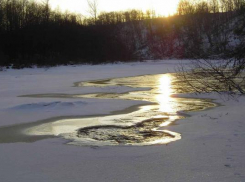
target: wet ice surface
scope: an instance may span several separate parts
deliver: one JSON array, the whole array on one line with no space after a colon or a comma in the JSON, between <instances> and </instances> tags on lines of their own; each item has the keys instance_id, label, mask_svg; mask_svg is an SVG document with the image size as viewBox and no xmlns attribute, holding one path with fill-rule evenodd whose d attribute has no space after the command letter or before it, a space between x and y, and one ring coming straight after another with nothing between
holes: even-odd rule
<instances>
[{"instance_id":1,"label":"wet ice surface","mask_svg":"<svg viewBox=\"0 0 245 182\"><path fill-rule=\"evenodd\" d=\"M91 139L104 142L105 141L107 141L111 143L116 145L119 144L139 144L144 145L156 143L164 143L164 141L175 140L177 140L175 134L171 135L170 133L165 132L161 130L157 131L154 127L158 128L162 122L163 124L163 120L161 118L157 119L151 119L144 121L132 126L113 126L115 125L105 126L89 127L78 130L78 132L77 136L83 138L91 138Z\"/></svg>"},{"instance_id":2,"label":"wet ice surface","mask_svg":"<svg viewBox=\"0 0 245 182\"><path fill-rule=\"evenodd\" d=\"M60 109L64 109L68 107L80 107L87 104L88 103L80 101L74 102L64 102L59 101L55 102L42 102L38 103L26 104L21 105L10 108L7 110L20 110L18 111L25 110L45 110Z\"/></svg>"},{"instance_id":3,"label":"wet ice surface","mask_svg":"<svg viewBox=\"0 0 245 182\"><path fill-rule=\"evenodd\" d=\"M182 86L176 78L174 74L161 74L159 75L148 75L132 77L109 79L75 83L75 87L102 87L107 88L116 87L120 88L121 87L142 88L142 91L134 91L122 93L108 93L78 94L64 95L66 94L52 94L30 95L27 97L53 97L78 98L116 99L133 100L148 101L149 105L140 106L138 110L130 112L126 114L121 114L98 117L94 117L74 119L62 119L28 128L25 131L26 134L36 136L58 136L69 140L68 144L81 145L143 145L164 144L181 139L181 134L165 130L166 126L171 124L178 119L181 119L180 111L195 111L204 109L215 106L215 104L207 100L183 98L174 98L170 95L177 93L179 89L180 91Z\"/></svg>"},{"instance_id":4,"label":"wet ice surface","mask_svg":"<svg viewBox=\"0 0 245 182\"><path fill-rule=\"evenodd\" d=\"M131 87L133 91L110 93L109 92L88 94L51 94L29 95L24 97L34 97L75 98L74 103L63 102L45 103L18 106L11 109L26 109L30 108L40 110L45 106L49 110L66 107L69 108L74 106L82 108L87 103L76 100L84 98L109 99L119 99L128 100L147 101L148 104L137 106L137 109L129 109L125 112L104 116L96 116L53 119L46 121L42 121L35 123L26 124L4 128L0 128L1 142L7 143L10 142L33 142L43 138L56 137L67 139L69 144L80 145L98 146L109 145L143 145L164 144L181 139L181 134L166 130L166 126L175 123L173 122L184 117L179 111L197 111L216 106L210 100L183 98L175 98L170 95L178 93L183 85L177 80L174 74L161 74L159 75L148 75L132 77L109 79L75 83L75 86L83 88L86 87L113 88L117 87L117 91L122 87ZM8 133L14 133L12 134L10 138ZM142 89L140 92L138 89Z\"/></svg>"}]
</instances>

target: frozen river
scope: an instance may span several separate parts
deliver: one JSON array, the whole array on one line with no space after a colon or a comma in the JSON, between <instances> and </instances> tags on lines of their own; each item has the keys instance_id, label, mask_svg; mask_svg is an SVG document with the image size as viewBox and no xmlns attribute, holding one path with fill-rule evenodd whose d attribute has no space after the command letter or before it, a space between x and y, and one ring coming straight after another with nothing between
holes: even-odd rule
<instances>
[{"instance_id":1,"label":"frozen river","mask_svg":"<svg viewBox=\"0 0 245 182\"><path fill-rule=\"evenodd\" d=\"M172 95L182 92L181 89L184 85L180 82L174 74L158 74L156 75L147 75L132 77L128 77L87 81L74 83L74 86L83 88L90 87L106 88L111 92L80 94L46 94L26 95L21 97L52 98L74 98L78 100L82 98L111 99L147 101L147 104L141 105L134 105L122 111L118 111L112 115L73 117L66 117L54 118L37 122L0 128L1 137L0 142L4 143L21 142L32 142L43 139L53 137L59 137L67 139L67 143L77 145L101 146L106 145L143 145L164 144L181 139L181 134L164 129L167 125L173 125L175 121L188 116L182 111L198 111L216 106L210 100L185 98L176 98ZM113 92L113 90L120 90L121 87L128 88L133 88L135 91L119 92Z\"/></svg>"}]
</instances>

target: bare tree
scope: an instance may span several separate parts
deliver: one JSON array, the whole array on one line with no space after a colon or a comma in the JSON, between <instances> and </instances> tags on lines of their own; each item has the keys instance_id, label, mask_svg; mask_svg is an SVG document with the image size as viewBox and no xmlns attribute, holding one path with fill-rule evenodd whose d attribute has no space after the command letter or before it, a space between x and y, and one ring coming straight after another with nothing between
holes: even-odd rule
<instances>
[{"instance_id":1,"label":"bare tree","mask_svg":"<svg viewBox=\"0 0 245 182\"><path fill-rule=\"evenodd\" d=\"M3 31L4 27L3 29L4 19L4 9L3 5L4 7L3 3L4 4L2 0L0 0L0 34L2 29Z\"/></svg>"},{"instance_id":2,"label":"bare tree","mask_svg":"<svg viewBox=\"0 0 245 182\"><path fill-rule=\"evenodd\" d=\"M50 8L50 0L46 0L44 1L43 2L43 17L45 22L48 22L49 21L51 9Z\"/></svg>"},{"instance_id":3,"label":"bare tree","mask_svg":"<svg viewBox=\"0 0 245 182\"><path fill-rule=\"evenodd\" d=\"M217 0L209 0L209 4L211 12L214 13L218 13L219 11L219 1Z\"/></svg>"},{"instance_id":4,"label":"bare tree","mask_svg":"<svg viewBox=\"0 0 245 182\"><path fill-rule=\"evenodd\" d=\"M94 19L94 23L96 23L97 18L98 14L98 0L87 0L88 5L89 9L88 11L93 18Z\"/></svg>"},{"instance_id":5,"label":"bare tree","mask_svg":"<svg viewBox=\"0 0 245 182\"><path fill-rule=\"evenodd\" d=\"M177 11L179 15L193 14L195 12L195 8L193 2L194 1L184 0L180 0L177 8Z\"/></svg>"},{"instance_id":6,"label":"bare tree","mask_svg":"<svg viewBox=\"0 0 245 182\"><path fill-rule=\"evenodd\" d=\"M239 59L234 58L227 60L209 60L201 59L195 60L191 62L190 66L186 67L187 66L181 66L178 71L179 71L178 75L180 79L185 85L181 91L188 92L204 93L213 92L221 93L225 92L231 95L236 93L245 94L245 89L244 91L245 83L245 77L244 73L245 69L245 59Z\"/></svg>"},{"instance_id":7,"label":"bare tree","mask_svg":"<svg viewBox=\"0 0 245 182\"><path fill-rule=\"evenodd\" d=\"M197 58L190 63L189 66L184 65L186 66L180 65L179 70L178 76L183 83L186 83L183 87L184 92L193 92L202 93L213 92L222 93L224 92L230 94L228 95L233 95L238 93L245 94L245 41L244 36L240 36L240 43L229 56L233 58L213 60L209 59L199 59Z\"/></svg>"}]
</instances>

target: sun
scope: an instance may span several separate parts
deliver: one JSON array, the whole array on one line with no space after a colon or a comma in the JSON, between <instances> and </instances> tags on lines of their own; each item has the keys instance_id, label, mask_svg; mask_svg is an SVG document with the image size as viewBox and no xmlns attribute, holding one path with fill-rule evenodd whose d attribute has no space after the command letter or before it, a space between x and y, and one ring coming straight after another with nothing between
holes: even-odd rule
<instances>
[{"instance_id":1,"label":"sun","mask_svg":"<svg viewBox=\"0 0 245 182\"><path fill-rule=\"evenodd\" d=\"M155 10L157 15L166 16L175 14L176 12L179 0L152 0L153 5L152 5L154 10Z\"/></svg>"},{"instance_id":2,"label":"sun","mask_svg":"<svg viewBox=\"0 0 245 182\"><path fill-rule=\"evenodd\" d=\"M114 11L124 11L132 9L138 9L143 11L150 10L155 10L156 14L157 15L164 16L173 15L176 11L179 0L97 0L98 2L98 8L99 12L103 12L103 11L107 12ZM84 15L88 15L88 9L87 0L50 0L51 7L54 9L58 8L62 11L66 11L67 10L71 12L79 13Z\"/></svg>"}]
</instances>

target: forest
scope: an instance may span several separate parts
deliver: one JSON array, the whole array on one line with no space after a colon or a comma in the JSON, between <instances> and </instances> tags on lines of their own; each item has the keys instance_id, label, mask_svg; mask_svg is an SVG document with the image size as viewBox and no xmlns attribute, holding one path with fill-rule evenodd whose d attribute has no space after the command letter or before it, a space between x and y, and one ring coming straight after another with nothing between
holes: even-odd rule
<instances>
[{"instance_id":1,"label":"forest","mask_svg":"<svg viewBox=\"0 0 245 182\"><path fill-rule=\"evenodd\" d=\"M244 57L245 13L245 4L244 0L180 0L176 14L169 17L158 17L152 9L145 12L138 10L132 10L116 12L102 12L98 14L95 4L90 4L91 17L84 17L80 15L67 12L62 12L58 10L52 10L48 0L40 3L30 0L0 0L0 66L19 68L37 66L50 66L72 64L97 64L109 62L172 58L185 59L207 58L211 59L228 58L236 56Z\"/></svg>"}]
</instances>

